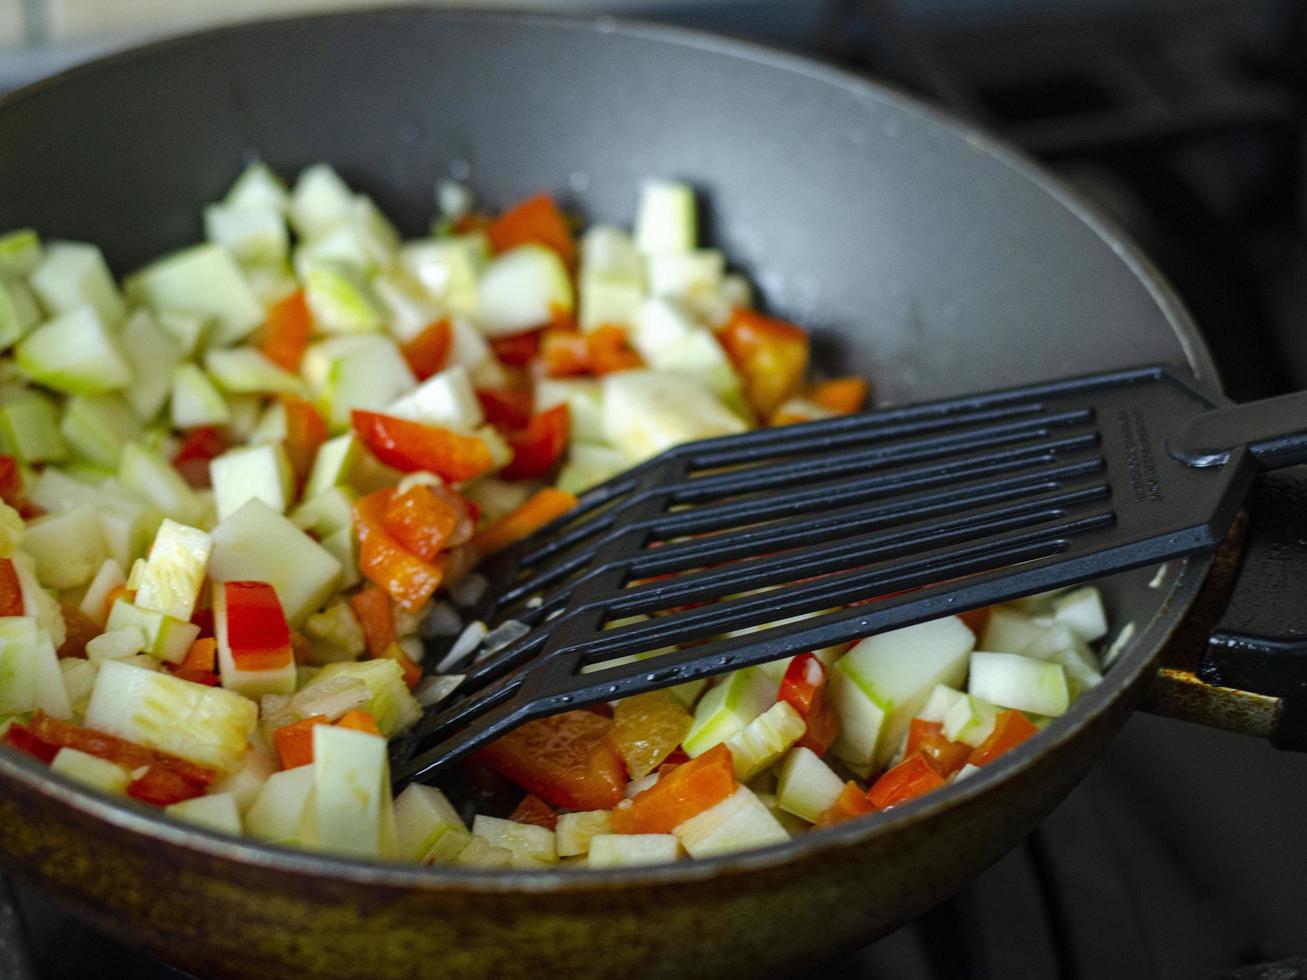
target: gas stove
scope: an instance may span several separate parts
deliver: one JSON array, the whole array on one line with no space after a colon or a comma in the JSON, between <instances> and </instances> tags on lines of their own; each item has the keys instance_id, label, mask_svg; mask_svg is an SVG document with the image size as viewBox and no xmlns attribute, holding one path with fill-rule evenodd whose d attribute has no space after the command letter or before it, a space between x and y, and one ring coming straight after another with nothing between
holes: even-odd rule
<instances>
[{"instance_id":1,"label":"gas stove","mask_svg":"<svg viewBox=\"0 0 1307 980\"><path fill-rule=\"evenodd\" d=\"M1298 0L1112 4L934 3L881 0L694 0L646 10L649 18L705 28L811 54L863 71L970 118L1039 158L1128 231L1170 279L1198 321L1233 397L1242 400L1307 387L1307 124L1307 6ZM1082 785L1022 844L951 899L888 937L804 974L898 980L1042 978L1085 980L1307 977L1307 852L1299 830L1307 805L1307 759L1254 740L1137 714ZM176 978L182 975L83 927L30 887L0 884L0 976L17 980L72 977ZM28 75L47 65L29 57Z\"/></svg>"}]
</instances>

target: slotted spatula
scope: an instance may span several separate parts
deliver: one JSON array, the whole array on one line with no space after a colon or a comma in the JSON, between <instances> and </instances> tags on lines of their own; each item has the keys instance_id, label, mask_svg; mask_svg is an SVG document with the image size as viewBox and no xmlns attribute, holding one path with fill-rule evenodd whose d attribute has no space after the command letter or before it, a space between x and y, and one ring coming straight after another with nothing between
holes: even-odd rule
<instances>
[{"instance_id":1,"label":"slotted spatula","mask_svg":"<svg viewBox=\"0 0 1307 980\"><path fill-rule=\"evenodd\" d=\"M1223 540L1257 471L1307 462L1307 392L1235 407L1163 367L1147 367L843 417L680 445L584 494L576 510L481 567L492 587L471 614L493 624L517 619L531 631L473 664L449 705L428 713L395 747L395 783L421 779L530 719L753 665L958 612L1214 548Z\"/></svg>"}]
</instances>

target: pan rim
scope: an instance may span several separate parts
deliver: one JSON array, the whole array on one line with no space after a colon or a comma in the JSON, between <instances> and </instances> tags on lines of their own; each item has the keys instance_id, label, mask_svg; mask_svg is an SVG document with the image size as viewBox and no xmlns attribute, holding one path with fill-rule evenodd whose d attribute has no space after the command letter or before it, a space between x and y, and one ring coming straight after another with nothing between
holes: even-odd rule
<instances>
[{"instance_id":1,"label":"pan rim","mask_svg":"<svg viewBox=\"0 0 1307 980\"><path fill-rule=\"evenodd\" d=\"M780 867L818 854L859 846L876 835L896 832L971 802L1040 756L1061 746L1128 694L1182 620L1206 574L1211 559L1194 557L1179 564L1170 588L1147 624L1136 624L1138 632L1104 680L1042 734L968 780L894 810L754 851L656 866L606 870L575 868L534 871L483 871L368 860L275 846L183 824L143 805L108 797L75 783L16 752L0 752L0 780L13 781L38 794L149 843L162 843L214 859L286 874L409 891L460 891L480 893L581 893L612 888L673 885ZM1119 258L1149 294L1173 332L1187 362L1185 368L1210 387L1219 389L1219 378L1210 355L1187 310L1151 261L1101 212L1029 158L984 129L886 85L811 58L704 31L613 16L485 9L442 9L418 5L395 6L263 19L191 31L120 49L59 72L0 97L0 113L77 77L168 50L250 32L334 23L410 17L448 22L533 24L591 34L623 36L694 49L757 64L823 83L921 121L987 155L1035 186L1082 223Z\"/></svg>"}]
</instances>

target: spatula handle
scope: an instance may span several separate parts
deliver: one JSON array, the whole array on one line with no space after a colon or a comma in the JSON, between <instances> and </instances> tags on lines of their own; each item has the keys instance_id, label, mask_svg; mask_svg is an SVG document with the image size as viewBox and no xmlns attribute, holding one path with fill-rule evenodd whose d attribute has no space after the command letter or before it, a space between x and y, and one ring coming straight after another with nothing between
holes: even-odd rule
<instances>
[{"instance_id":1,"label":"spatula handle","mask_svg":"<svg viewBox=\"0 0 1307 980\"><path fill-rule=\"evenodd\" d=\"M1170 450L1175 457L1193 466L1223 465L1231 451L1245 445L1262 467L1269 470L1307 463L1307 392L1298 392L1255 402L1208 411L1191 419L1171 441Z\"/></svg>"}]
</instances>

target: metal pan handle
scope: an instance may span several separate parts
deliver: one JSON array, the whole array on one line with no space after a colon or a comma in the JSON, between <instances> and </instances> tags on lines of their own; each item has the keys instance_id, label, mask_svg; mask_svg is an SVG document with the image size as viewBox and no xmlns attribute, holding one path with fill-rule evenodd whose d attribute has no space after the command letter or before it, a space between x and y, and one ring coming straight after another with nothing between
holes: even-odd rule
<instances>
[{"instance_id":1,"label":"metal pan handle","mask_svg":"<svg viewBox=\"0 0 1307 980\"><path fill-rule=\"evenodd\" d=\"M1144 699L1144 710L1265 737L1280 747L1307 751L1307 467L1295 467L1259 478L1242 521L1220 553L1192 612L1162 655L1161 666Z\"/></svg>"}]
</instances>

